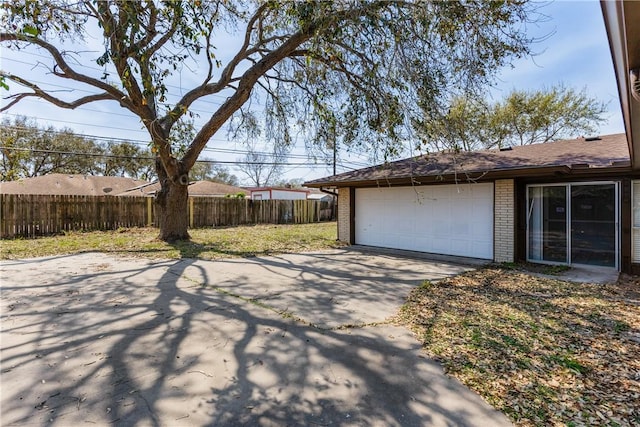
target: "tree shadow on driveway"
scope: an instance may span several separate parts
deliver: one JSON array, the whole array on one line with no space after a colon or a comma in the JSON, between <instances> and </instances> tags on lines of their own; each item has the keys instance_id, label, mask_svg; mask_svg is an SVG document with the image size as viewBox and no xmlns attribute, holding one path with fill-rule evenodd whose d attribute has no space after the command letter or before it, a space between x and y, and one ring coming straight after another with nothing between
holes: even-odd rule
<instances>
[{"instance_id":1,"label":"tree shadow on driveway","mask_svg":"<svg viewBox=\"0 0 640 427\"><path fill-rule=\"evenodd\" d=\"M110 257L99 253L0 263L2 281L1 400L1 425L140 425L165 426L226 425L490 425L507 424L506 419L481 402L480 398L443 374L438 365L420 356L418 343L403 329L386 325L351 329L321 329L293 319L280 309L224 288L205 285L218 282L216 266L188 259L173 261L151 261ZM260 282L260 275L245 274L234 279L236 287L249 288L250 282ZM309 300L324 298L329 290L309 296ZM272 258L263 268L272 268L281 261Z\"/></svg>"}]
</instances>

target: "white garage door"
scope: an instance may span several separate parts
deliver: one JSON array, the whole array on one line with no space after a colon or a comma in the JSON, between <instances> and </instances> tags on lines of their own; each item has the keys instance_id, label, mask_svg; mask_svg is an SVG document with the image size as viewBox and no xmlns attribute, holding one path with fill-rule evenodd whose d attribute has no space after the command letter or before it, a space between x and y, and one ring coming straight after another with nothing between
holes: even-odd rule
<instances>
[{"instance_id":1,"label":"white garage door","mask_svg":"<svg viewBox=\"0 0 640 427\"><path fill-rule=\"evenodd\" d=\"M489 259L493 259L493 183L483 183L481 184L440 185L413 187L373 188L356 189L355 200L355 240L356 244L450 255Z\"/></svg>"}]
</instances>

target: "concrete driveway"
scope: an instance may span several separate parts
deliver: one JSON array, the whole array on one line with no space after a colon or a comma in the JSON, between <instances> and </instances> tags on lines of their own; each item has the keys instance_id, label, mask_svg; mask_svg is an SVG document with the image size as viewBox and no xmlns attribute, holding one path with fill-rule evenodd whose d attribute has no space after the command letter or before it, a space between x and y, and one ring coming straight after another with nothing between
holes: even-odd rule
<instances>
[{"instance_id":1,"label":"concrete driveway","mask_svg":"<svg viewBox=\"0 0 640 427\"><path fill-rule=\"evenodd\" d=\"M395 312L411 289L426 279L437 279L461 272L469 268L444 262L335 249L327 252L220 261L179 260L161 261L115 257L97 253L1 262L1 425L45 426L98 425L139 426L285 425L392 426L510 425L507 419L458 382L444 375L440 366L423 355L418 342L407 330L384 323Z\"/></svg>"}]
</instances>

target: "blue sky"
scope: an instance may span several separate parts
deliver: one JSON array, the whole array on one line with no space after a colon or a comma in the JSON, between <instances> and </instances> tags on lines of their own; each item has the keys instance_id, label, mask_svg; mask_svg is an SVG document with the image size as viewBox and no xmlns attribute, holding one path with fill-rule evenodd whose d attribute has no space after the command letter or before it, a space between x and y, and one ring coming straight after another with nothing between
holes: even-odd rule
<instances>
[{"instance_id":1,"label":"blue sky","mask_svg":"<svg viewBox=\"0 0 640 427\"><path fill-rule=\"evenodd\" d=\"M545 5L539 10L548 16L547 20L529 28L528 33L537 37L549 37L533 45L534 57L520 60L514 63L514 68L506 69L501 72L498 88L494 92L495 96L508 93L512 89L520 89L535 90L561 83L579 90L585 89L589 96L607 104L608 110L606 117L609 121L600 127L600 134L620 133L624 131L613 67L599 1L557 1Z\"/></svg>"},{"instance_id":2,"label":"blue sky","mask_svg":"<svg viewBox=\"0 0 640 427\"><path fill-rule=\"evenodd\" d=\"M497 84L492 96L497 100L513 89L524 90L537 90L559 84L579 90L586 89L587 95L607 104L607 122L600 126L600 134L620 133L624 131L620 110L614 73L599 2L595 1L559 1L544 3L540 10L548 19L528 26L529 35L543 39L532 46L535 56L517 61L511 67L501 70ZM52 125L57 128L68 127L81 134L138 140L148 140L146 133L135 118L112 103L95 103L73 111L59 109L42 101L29 100L17 105L8 112L10 116L21 114L37 118L42 125ZM9 71L35 73L32 67L35 62L43 59L33 54L11 52L2 50L0 60L0 68ZM285 179L299 178L309 180L329 175L332 169L321 165L310 167L294 165L285 168ZM214 160L233 161L239 158L240 154L206 150L200 157ZM213 138L207 147L216 150L220 148L242 150L243 145L226 142L222 134ZM344 154L345 164L360 168L367 160L367 154ZM305 148L302 143L293 149L291 163L304 163ZM208 103L201 104L197 107L205 110L220 101L214 98ZM51 82L56 82L41 73L38 78ZM242 180L242 174L234 172ZM58 83L68 86L68 82ZM100 49L99 43L95 48Z\"/></svg>"}]
</instances>

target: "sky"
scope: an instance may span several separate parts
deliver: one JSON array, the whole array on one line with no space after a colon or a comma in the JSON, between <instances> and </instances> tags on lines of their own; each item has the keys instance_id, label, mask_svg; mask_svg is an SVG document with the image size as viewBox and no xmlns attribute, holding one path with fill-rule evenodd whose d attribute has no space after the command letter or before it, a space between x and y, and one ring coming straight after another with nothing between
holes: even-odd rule
<instances>
[{"instance_id":1,"label":"sky","mask_svg":"<svg viewBox=\"0 0 640 427\"><path fill-rule=\"evenodd\" d=\"M511 67L500 70L496 86L492 91L492 97L497 100L505 96L512 90L539 90L560 84L578 90L585 90L587 95L607 104L606 121L600 126L599 134L603 135L624 132L613 67L599 2L594 1L558 1L542 3L540 10L547 18L527 27L527 34L540 40L532 46L533 56L515 61ZM35 118L40 125L71 129L75 132L89 136L126 139L142 143L148 140L148 135L134 116L112 102L93 103L74 110L65 110L35 99L29 99L14 106L3 115L12 119L17 115L24 115ZM63 92L70 84L48 76L35 64L44 60L42 51L14 52L3 48L0 52L0 68L9 72L26 74L37 80L49 83L49 87ZM298 141L297 145L293 148L283 175L283 179L298 179L306 181L331 175L333 167L322 164L314 164L307 159L303 141ZM241 143L226 140L226 135L215 135L199 158L227 162L233 162L241 158L244 147ZM366 153L341 153L342 164L338 169L338 173L369 165ZM223 95L198 104L194 108L202 115L221 103ZM184 81L176 81L173 90L179 90L178 86L189 87L188 73L184 73ZM250 184L242 173L234 169L233 165L225 164L246 185ZM97 38L88 37L92 49L98 52L102 49ZM233 46L221 43L219 56L224 56L225 51L232 51ZM56 83L62 86L51 86Z\"/></svg>"}]
</instances>

